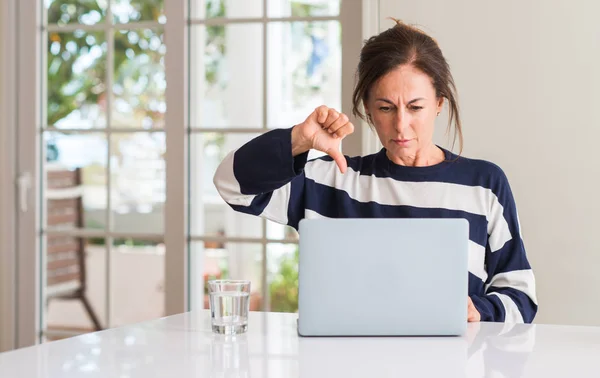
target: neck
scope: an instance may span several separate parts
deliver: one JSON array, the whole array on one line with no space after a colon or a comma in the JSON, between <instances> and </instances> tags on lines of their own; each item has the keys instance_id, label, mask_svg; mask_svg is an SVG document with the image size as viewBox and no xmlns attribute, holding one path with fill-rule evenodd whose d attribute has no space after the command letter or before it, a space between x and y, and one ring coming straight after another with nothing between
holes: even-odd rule
<instances>
[{"instance_id":1,"label":"neck","mask_svg":"<svg viewBox=\"0 0 600 378\"><path fill-rule=\"evenodd\" d=\"M426 147L420 148L414 151L407 151L407 153L402 155L392 155L389 150L386 150L386 154L389 160L398 165L404 166L421 167L431 166L440 163L445 160L445 155L443 151L434 144L433 143Z\"/></svg>"}]
</instances>

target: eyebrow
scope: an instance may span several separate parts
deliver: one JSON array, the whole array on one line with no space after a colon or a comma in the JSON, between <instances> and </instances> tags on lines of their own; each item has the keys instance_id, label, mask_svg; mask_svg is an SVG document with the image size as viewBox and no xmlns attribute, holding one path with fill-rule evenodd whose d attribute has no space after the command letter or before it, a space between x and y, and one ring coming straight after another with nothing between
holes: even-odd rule
<instances>
[{"instance_id":1,"label":"eyebrow","mask_svg":"<svg viewBox=\"0 0 600 378\"><path fill-rule=\"evenodd\" d=\"M388 103L392 105L394 105L394 104L391 100L384 98L377 98L376 101L382 101ZM418 97L420 98L416 98L410 101L409 101L407 105L409 105L420 100L425 100L425 98L424 98Z\"/></svg>"}]
</instances>

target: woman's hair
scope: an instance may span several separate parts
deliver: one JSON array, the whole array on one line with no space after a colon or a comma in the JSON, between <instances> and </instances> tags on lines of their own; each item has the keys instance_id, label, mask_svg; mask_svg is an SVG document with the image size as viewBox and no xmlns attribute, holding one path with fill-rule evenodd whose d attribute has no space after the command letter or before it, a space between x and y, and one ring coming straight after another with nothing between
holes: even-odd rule
<instances>
[{"instance_id":1,"label":"woman's hair","mask_svg":"<svg viewBox=\"0 0 600 378\"><path fill-rule=\"evenodd\" d=\"M362 104L366 103L372 86L382 77L399 66L409 64L431 77L437 98L445 98L449 104L449 110L448 133L454 123L454 133L453 146L458 136L461 153L463 146L463 137L455 84L448 64L435 40L416 27L408 25L398 20L392 19L397 23L393 27L367 40L361 51L357 72L358 80L353 95L353 114L369 122L360 108Z\"/></svg>"}]
</instances>

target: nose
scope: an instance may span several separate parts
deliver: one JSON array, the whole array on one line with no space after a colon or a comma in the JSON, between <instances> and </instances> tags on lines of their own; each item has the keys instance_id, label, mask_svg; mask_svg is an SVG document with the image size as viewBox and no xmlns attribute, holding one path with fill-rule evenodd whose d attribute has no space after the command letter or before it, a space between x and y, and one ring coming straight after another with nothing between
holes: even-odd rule
<instances>
[{"instance_id":1,"label":"nose","mask_svg":"<svg viewBox=\"0 0 600 378\"><path fill-rule=\"evenodd\" d=\"M396 112L395 120L394 125L397 132L401 133L406 130L409 124L409 118L407 114L403 111L401 110Z\"/></svg>"}]
</instances>

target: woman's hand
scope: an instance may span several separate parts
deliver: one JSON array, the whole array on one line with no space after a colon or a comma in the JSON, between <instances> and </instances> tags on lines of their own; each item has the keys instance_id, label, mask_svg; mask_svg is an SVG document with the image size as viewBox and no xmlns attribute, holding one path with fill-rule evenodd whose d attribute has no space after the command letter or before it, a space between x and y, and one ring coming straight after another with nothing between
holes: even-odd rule
<instances>
[{"instance_id":1,"label":"woman's hand","mask_svg":"<svg viewBox=\"0 0 600 378\"><path fill-rule=\"evenodd\" d=\"M292 155L297 156L311 149L315 149L324 152L333 158L342 173L346 173L347 165L345 158L340 151L340 143L342 139L354 131L354 127L346 115L326 106L322 105L314 110L303 123L295 126L292 131Z\"/></svg>"},{"instance_id":2,"label":"woman's hand","mask_svg":"<svg viewBox=\"0 0 600 378\"><path fill-rule=\"evenodd\" d=\"M481 318L481 316L477 309L475 307L470 297L468 297L468 322L480 322Z\"/></svg>"}]
</instances>

